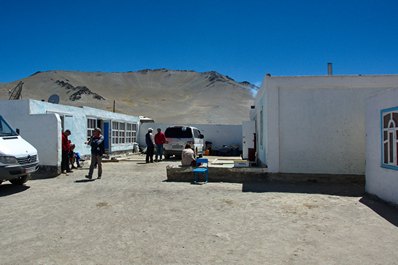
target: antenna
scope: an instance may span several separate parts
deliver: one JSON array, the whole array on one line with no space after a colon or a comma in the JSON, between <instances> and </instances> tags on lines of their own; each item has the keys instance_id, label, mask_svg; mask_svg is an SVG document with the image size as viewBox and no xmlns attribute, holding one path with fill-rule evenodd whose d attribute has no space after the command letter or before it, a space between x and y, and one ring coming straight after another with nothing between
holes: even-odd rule
<instances>
[{"instance_id":1,"label":"antenna","mask_svg":"<svg viewBox=\"0 0 398 265\"><path fill-rule=\"evenodd\" d=\"M49 103L58 104L60 99L58 95L56 94L51 95L48 99L48 101Z\"/></svg>"},{"instance_id":2,"label":"antenna","mask_svg":"<svg viewBox=\"0 0 398 265\"><path fill-rule=\"evenodd\" d=\"M24 83L21 80L17 85L17 86L13 88L13 89L9 91L10 95L9 100L17 100L22 98L21 91L22 93L22 88Z\"/></svg>"}]
</instances>

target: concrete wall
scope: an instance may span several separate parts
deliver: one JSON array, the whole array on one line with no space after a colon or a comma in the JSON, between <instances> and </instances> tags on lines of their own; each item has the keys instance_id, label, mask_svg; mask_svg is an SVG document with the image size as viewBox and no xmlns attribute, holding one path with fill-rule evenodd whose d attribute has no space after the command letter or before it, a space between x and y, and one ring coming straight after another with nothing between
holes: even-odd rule
<instances>
[{"instance_id":1,"label":"concrete wall","mask_svg":"<svg viewBox=\"0 0 398 265\"><path fill-rule=\"evenodd\" d=\"M204 141L208 141L212 142L213 149L216 150L222 148L223 145L238 145L241 151L242 145L242 125L223 125L187 124L183 125L192 126L198 128L204 136ZM145 136L148 128L153 128L155 134L157 128L161 128L163 133L167 127L178 124L151 123L143 123L140 127L139 140L139 144L142 148L146 146L145 141Z\"/></svg>"},{"instance_id":2,"label":"concrete wall","mask_svg":"<svg viewBox=\"0 0 398 265\"><path fill-rule=\"evenodd\" d=\"M258 157L260 162L267 165L269 172L280 173L344 174L355 174L360 175L365 173L365 103L367 98L383 90L397 86L398 82L398 76L316 76L310 77L274 77L266 76L256 102L257 131L258 139L257 143ZM263 110L263 117L261 121L261 110ZM261 122L264 126L261 134Z\"/></svg>"},{"instance_id":3,"label":"concrete wall","mask_svg":"<svg viewBox=\"0 0 398 265\"><path fill-rule=\"evenodd\" d=\"M69 129L72 133L69 138L76 146L76 150L82 155L90 155L90 146L86 145L87 137L87 118L95 118L103 120L135 123L139 123L139 117L116 113L88 107L78 107L55 104L40 101L30 100L30 114L49 113L57 113L64 116L64 129ZM116 152L130 150L134 149L134 143L125 143L123 144L111 144L111 152Z\"/></svg>"},{"instance_id":4,"label":"concrete wall","mask_svg":"<svg viewBox=\"0 0 398 265\"><path fill-rule=\"evenodd\" d=\"M279 140L279 137L275 136L272 143L268 141L268 133L267 129L268 119L268 114L272 112L267 111L267 107L272 103L271 97L266 97L266 92L264 87L258 93L255 100L255 114L251 118L255 119L256 135L256 150L257 160L259 164L265 166L266 164L269 168L271 166L274 171L270 172L276 172L279 168L279 164L275 164L279 161L272 161L273 157L279 157L279 151L278 143L274 142ZM278 152L273 154L275 155L269 159L267 153L269 150L273 150L273 152ZM273 148L271 145L277 146L278 148ZM263 83L264 85L265 79Z\"/></svg>"},{"instance_id":5,"label":"concrete wall","mask_svg":"<svg viewBox=\"0 0 398 265\"><path fill-rule=\"evenodd\" d=\"M381 128L382 124L381 119L381 109L398 108L398 89L392 89L374 96L367 101L366 122L366 186L365 188L368 193L375 195L384 200L398 205L398 170L396 169L382 167L382 155L381 151L382 147L382 141Z\"/></svg>"}]
</instances>

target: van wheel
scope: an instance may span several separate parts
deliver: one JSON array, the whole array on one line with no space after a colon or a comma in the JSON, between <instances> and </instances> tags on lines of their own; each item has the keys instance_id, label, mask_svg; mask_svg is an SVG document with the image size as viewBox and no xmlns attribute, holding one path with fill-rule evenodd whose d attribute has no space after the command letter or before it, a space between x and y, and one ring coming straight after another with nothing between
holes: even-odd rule
<instances>
[{"instance_id":1,"label":"van wheel","mask_svg":"<svg viewBox=\"0 0 398 265\"><path fill-rule=\"evenodd\" d=\"M26 176L22 176L18 178L10 180L11 183L15 185L22 185L27 182L27 181L29 177L28 175L24 175Z\"/></svg>"}]
</instances>

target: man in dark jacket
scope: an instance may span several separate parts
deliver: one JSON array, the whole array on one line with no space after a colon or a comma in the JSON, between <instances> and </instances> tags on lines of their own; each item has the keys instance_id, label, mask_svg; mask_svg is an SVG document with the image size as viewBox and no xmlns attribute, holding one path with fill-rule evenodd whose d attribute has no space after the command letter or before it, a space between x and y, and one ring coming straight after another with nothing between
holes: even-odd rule
<instances>
[{"instance_id":1,"label":"man in dark jacket","mask_svg":"<svg viewBox=\"0 0 398 265\"><path fill-rule=\"evenodd\" d=\"M102 134L101 133L101 129L99 128L95 128L93 132L93 137L92 135L91 139L86 143L91 146L91 162L88 175L87 174L85 178L92 179L93 172L96 164L98 168L98 178L96 179L101 179L102 173L102 156L104 153L104 138Z\"/></svg>"},{"instance_id":2,"label":"man in dark jacket","mask_svg":"<svg viewBox=\"0 0 398 265\"><path fill-rule=\"evenodd\" d=\"M146 143L147 147L146 154L146 163L150 163L149 162L153 163L154 147L155 146L154 137L152 133L153 129L151 128L149 128L147 133L145 136Z\"/></svg>"}]
</instances>

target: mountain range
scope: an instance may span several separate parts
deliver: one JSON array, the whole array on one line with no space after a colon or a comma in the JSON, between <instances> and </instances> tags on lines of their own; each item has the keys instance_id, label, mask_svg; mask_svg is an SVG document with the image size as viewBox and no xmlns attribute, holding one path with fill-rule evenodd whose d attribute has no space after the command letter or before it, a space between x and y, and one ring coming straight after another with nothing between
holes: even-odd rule
<instances>
[{"instance_id":1,"label":"mountain range","mask_svg":"<svg viewBox=\"0 0 398 265\"><path fill-rule=\"evenodd\" d=\"M23 99L28 98L47 101L54 94L61 104L76 106L87 106L122 113L153 118L157 122L180 124L188 123L207 124L240 124L245 120L249 119L250 106L253 105L254 95L259 88L248 82L238 82L231 78L214 71L204 72L198 72L187 70L147 69L133 72L90 72L68 71L53 71L37 72L25 78L9 83L0 83L0 99L8 99L12 90L21 80L23 84L21 95Z\"/></svg>"}]
</instances>

